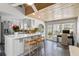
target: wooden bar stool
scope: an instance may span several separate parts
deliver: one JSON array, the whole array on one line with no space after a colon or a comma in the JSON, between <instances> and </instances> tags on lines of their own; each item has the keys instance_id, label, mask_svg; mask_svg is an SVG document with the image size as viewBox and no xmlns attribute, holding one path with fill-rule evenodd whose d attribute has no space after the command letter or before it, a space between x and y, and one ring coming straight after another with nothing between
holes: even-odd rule
<instances>
[{"instance_id":1,"label":"wooden bar stool","mask_svg":"<svg viewBox=\"0 0 79 59\"><path fill-rule=\"evenodd\" d=\"M42 37L39 37L38 41L37 39L38 44L42 44L42 47L44 47L44 37L40 36ZM41 55L42 55L42 54L41 53Z\"/></svg>"},{"instance_id":2,"label":"wooden bar stool","mask_svg":"<svg viewBox=\"0 0 79 59\"><path fill-rule=\"evenodd\" d=\"M29 46L31 40L29 38L29 40L24 42L24 44ZM29 48L29 57L30 55L30 46Z\"/></svg>"},{"instance_id":3,"label":"wooden bar stool","mask_svg":"<svg viewBox=\"0 0 79 59\"><path fill-rule=\"evenodd\" d=\"M28 40L30 41L26 41L25 44L27 44L29 47L29 55L30 55L32 48L31 47L35 45L36 45L36 41L34 40Z\"/></svg>"},{"instance_id":4,"label":"wooden bar stool","mask_svg":"<svg viewBox=\"0 0 79 59\"><path fill-rule=\"evenodd\" d=\"M37 54L40 54L38 53L39 49L38 51L39 45L40 45L42 41L40 37L39 36L36 40L38 48L37 49Z\"/></svg>"},{"instance_id":5,"label":"wooden bar stool","mask_svg":"<svg viewBox=\"0 0 79 59\"><path fill-rule=\"evenodd\" d=\"M36 40L38 45L39 44L41 43L41 38L40 38Z\"/></svg>"}]
</instances>

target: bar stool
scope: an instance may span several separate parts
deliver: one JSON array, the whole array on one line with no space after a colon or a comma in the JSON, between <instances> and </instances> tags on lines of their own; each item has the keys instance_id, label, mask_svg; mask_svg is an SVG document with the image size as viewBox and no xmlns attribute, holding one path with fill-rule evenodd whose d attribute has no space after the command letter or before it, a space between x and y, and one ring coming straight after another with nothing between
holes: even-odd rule
<instances>
[{"instance_id":1,"label":"bar stool","mask_svg":"<svg viewBox=\"0 0 79 59\"><path fill-rule=\"evenodd\" d=\"M37 40L41 42L39 43L42 44L42 47L45 47L45 46L44 41L44 37L42 35L39 39L41 40ZM44 52L45 50L45 48L44 48ZM41 53L41 55L42 55L42 54Z\"/></svg>"},{"instance_id":2,"label":"bar stool","mask_svg":"<svg viewBox=\"0 0 79 59\"><path fill-rule=\"evenodd\" d=\"M41 37L42 41L44 41L44 37L43 36Z\"/></svg>"},{"instance_id":3,"label":"bar stool","mask_svg":"<svg viewBox=\"0 0 79 59\"><path fill-rule=\"evenodd\" d=\"M26 41L25 44L27 44L29 47L29 55L30 57L31 50L32 48L30 47L34 47L32 46L36 45L36 41L34 40L28 40L30 41Z\"/></svg>"},{"instance_id":4,"label":"bar stool","mask_svg":"<svg viewBox=\"0 0 79 59\"><path fill-rule=\"evenodd\" d=\"M44 39L44 37L38 37L37 40L38 43L41 43Z\"/></svg>"},{"instance_id":5,"label":"bar stool","mask_svg":"<svg viewBox=\"0 0 79 59\"><path fill-rule=\"evenodd\" d=\"M40 45L42 41L40 37L39 36L36 40L38 48L39 48L39 44ZM37 48L37 53L38 55L38 51L39 51Z\"/></svg>"}]
</instances>

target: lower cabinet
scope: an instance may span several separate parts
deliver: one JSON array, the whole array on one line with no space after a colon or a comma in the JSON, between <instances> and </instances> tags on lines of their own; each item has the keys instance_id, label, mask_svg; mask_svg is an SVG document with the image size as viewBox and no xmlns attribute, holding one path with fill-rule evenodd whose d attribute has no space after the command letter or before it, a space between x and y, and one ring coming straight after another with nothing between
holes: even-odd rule
<instances>
[{"instance_id":1,"label":"lower cabinet","mask_svg":"<svg viewBox=\"0 0 79 59\"><path fill-rule=\"evenodd\" d=\"M6 56L16 56L23 55L24 51L24 43L23 38L19 39L6 39L5 42L5 52Z\"/></svg>"},{"instance_id":2,"label":"lower cabinet","mask_svg":"<svg viewBox=\"0 0 79 59\"><path fill-rule=\"evenodd\" d=\"M14 48L15 47L14 51L16 52L13 54L18 55L23 55L24 51L24 41L21 37L21 39L16 39L14 43L15 43L14 46L15 44Z\"/></svg>"}]
</instances>

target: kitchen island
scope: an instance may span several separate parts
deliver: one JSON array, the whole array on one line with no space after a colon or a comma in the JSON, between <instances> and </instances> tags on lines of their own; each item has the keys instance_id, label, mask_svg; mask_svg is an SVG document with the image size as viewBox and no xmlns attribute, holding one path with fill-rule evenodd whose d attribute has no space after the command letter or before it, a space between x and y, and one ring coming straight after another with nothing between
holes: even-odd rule
<instances>
[{"instance_id":1,"label":"kitchen island","mask_svg":"<svg viewBox=\"0 0 79 59\"><path fill-rule=\"evenodd\" d=\"M32 51L40 46L42 46L42 43L44 42L42 42L38 45L31 46L31 47L27 44L25 44L25 41L27 41L35 39L40 36L42 36L42 34L40 33L37 33L33 34L21 34L9 35L5 35L5 52L6 56L21 56L26 55ZM31 50L30 51L30 49L31 49Z\"/></svg>"}]
</instances>

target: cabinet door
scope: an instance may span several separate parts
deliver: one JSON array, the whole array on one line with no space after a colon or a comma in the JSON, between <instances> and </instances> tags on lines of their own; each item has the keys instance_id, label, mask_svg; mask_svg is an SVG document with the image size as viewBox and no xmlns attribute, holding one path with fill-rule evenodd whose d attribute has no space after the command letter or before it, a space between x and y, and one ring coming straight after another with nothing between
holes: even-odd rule
<instances>
[{"instance_id":1,"label":"cabinet door","mask_svg":"<svg viewBox=\"0 0 79 59\"><path fill-rule=\"evenodd\" d=\"M13 56L14 54L14 43L13 45L14 41L15 40L5 37L5 52L6 56Z\"/></svg>"},{"instance_id":2,"label":"cabinet door","mask_svg":"<svg viewBox=\"0 0 79 59\"><path fill-rule=\"evenodd\" d=\"M23 39L16 39L15 42L15 55L22 55L24 52L24 43Z\"/></svg>"}]
</instances>

